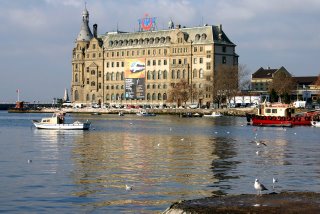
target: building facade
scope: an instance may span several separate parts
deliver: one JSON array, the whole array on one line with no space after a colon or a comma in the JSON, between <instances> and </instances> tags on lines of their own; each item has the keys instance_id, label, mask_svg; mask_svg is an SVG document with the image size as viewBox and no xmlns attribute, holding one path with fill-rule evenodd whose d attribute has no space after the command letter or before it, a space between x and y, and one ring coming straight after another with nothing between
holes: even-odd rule
<instances>
[{"instance_id":1,"label":"building facade","mask_svg":"<svg viewBox=\"0 0 320 214\"><path fill-rule=\"evenodd\" d=\"M184 79L199 93L189 101L203 105L209 105L213 99L213 82L217 66L223 64L234 66L238 66L238 56L235 51L236 45L230 41L222 29L222 25L216 26L207 25L199 27L186 28L179 25L175 26L171 20L168 25L168 29L162 30L147 30L135 32L108 32L99 36L97 32L97 25L93 24L93 34L89 26L89 13L85 8L82 14L82 25L74 46L72 60L72 77L71 92L72 102L87 105L94 103L103 104L146 104L155 105L168 104L168 95L175 84Z\"/></svg>"}]
</instances>

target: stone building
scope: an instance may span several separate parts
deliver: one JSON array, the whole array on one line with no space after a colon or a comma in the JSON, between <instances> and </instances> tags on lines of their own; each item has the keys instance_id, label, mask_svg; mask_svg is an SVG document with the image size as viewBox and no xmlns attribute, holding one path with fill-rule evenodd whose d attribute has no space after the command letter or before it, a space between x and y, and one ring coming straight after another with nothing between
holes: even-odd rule
<instances>
[{"instance_id":1,"label":"stone building","mask_svg":"<svg viewBox=\"0 0 320 214\"><path fill-rule=\"evenodd\" d=\"M217 66L222 64L238 66L238 56L235 51L236 45L230 41L222 29L222 25L217 26L207 25L189 28L178 25L174 26L171 20L168 25L168 29L162 30L145 30L141 28L139 32L108 32L98 36L98 26L94 24L92 33L89 26L89 13L85 8L82 14L82 26L74 45L72 60L72 77L71 94L72 102L87 105L94 103L103 104L146 104L155 105L168 104L168 96L170 91L175 84L183 79L189 82L193 89L198 92L189 102L205 105L212 103L213 81ZM147 25L154 19L146 17Z\"/></svg>"}]
</instances>

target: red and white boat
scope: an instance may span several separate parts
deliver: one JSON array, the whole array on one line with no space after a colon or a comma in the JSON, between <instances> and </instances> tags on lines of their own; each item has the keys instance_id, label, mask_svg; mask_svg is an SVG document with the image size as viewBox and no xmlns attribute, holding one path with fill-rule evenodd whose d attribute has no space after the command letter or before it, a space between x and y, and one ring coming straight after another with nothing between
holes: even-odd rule
<instances>
[{"instance_id":1,"label":"red and white boat","mask_svg":"<svg viewBox=\"0 0 320 214\"><path fill-rule=\"evenodd\" d=\"M319 114L319 111L314 111L306 112L299 114L295 114L295 107L289 104L275 103L264 103L259 106L257 114L247 114L247 121L251 124L257 126L273 126L286 127L290 127L298 125L305 125L309 126L315 115Z\"/></svg>"}]
</instances>

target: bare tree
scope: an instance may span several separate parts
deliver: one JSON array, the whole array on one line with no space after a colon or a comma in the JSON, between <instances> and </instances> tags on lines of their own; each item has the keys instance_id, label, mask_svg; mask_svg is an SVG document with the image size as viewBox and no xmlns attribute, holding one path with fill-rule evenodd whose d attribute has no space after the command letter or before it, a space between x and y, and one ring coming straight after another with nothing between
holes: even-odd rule
<instances>
[{"instance_id":1,"label":"bare tree","mask_svg":"<svg viewBox=\"0 0 320 214\"><path fill-rule=\"evenodd\" d=\"M169 92L168 101L171 102L176 102L178 106L182 104L180 103L186 103L191 98L191 94L193 94L196 92L195 89L192 89L190 84L185 79L181 79L179 82L173 85ZM195 90L194 91L194 92L191 91Z\"/></svg>"},{"instance_id":2,"label":"bare tree","mask_svg":"<svg viewBox=\"0 0 320 214\"><path fill-rule=\"evenodd\" d=\"M214 76L213 94L213 98L215 102L219 105L223 102L229 101L229 103L233 96L234 97L235 97L238 91L239 83L239 78L238 74L239 74L238 70L238 66L223 65L219 65L216 70L216 72Z\"/></svg>"},{"instance_id":3,"label":"bare tree","mask_svg":"<svg viewBox=\"0 0 320 214\"><path fill-rule=\"evenodd\" d=\"M272 83L269 86L269 93L270 91L270 94L273 89L277 94L279 96L282 98L287 97L290 95L292 90L293 90L294 86L295 85L292 77L284 72L279 72L274 75ZM287 102L291 101L289 100L285 101Z\"/></svg>"}]
</instances>

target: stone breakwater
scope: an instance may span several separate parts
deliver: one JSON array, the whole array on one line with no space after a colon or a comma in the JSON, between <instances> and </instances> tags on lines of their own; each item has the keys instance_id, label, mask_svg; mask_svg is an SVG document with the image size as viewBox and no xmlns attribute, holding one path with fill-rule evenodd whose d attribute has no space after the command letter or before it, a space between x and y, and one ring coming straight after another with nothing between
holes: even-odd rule
<instances>
[{"instance_id":1,"label":"stone breakwater","mask_svg":"<svg viewBox=\"0 0 320 214\"><path fill-rule=\"evenodd\" d=\"M158 115L164 114L165 115L178 115L188 113L196 114L194 113L203 114L210 114L213 112L219 112L226 116L244 116L248 113L255 113L258 111L254 108L235 108L213 109L168 109L115 109L109 108L111 109L97 108L61 108L63 109L57 108L44 108L39 110L11 110L8 112L21 113L51 113L59 111L63 111L67 113L84 114L92 114L96 113L101 114L117 114L121 112L125 114L135 114L140 111L144 111L145 110L151 113L154 113Z\"/></svg>"},{"instance_id":2,"label":"stone breakwater","mask_svg":"<svg viewBox=\"0 0 320 214\"><path fill-rule=\"evenodd\" d=\"M320 194L311 192L283 192L278 194L273 192L273 193L261 195L259 196L250 194L221 196L214 196L206 198L193 200L183 201L175 203L162 213L165 214L184 214L207 213L216 213L225 214L234 213L241 214L256 213L254 214L263 213L269 213L273 214L280 213L286 214L291 213L320 213Z\"/></svg>"}]
</instances>

